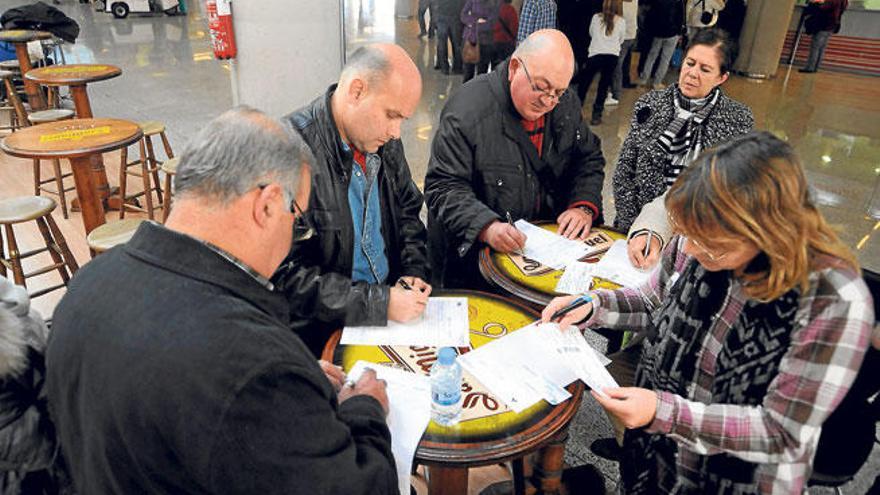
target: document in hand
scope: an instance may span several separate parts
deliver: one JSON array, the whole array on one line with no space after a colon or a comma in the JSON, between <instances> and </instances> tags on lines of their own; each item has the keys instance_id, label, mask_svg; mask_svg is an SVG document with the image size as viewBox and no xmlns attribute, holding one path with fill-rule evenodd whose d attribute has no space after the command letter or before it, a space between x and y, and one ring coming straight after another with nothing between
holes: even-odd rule
<instances>
[{"instance_id":1,"label":"document in hand","mask_svg":"<svg viewBox=\"0 0 880 495\"><path fill-rule=\"evenodd\" d=\"M469 342L469 327L468 306L467 297L437 297L428 299L428 304L422 316L409 323L401 323L389 321L387 326L344 327L340 343L344 345L375 345L410 346L417 345L441 347L446 346L467 346Z\"/></svg>"},{"instance_id":2,"label":"document in hand","mask_svg":"<svg viewBox=\"0 0 880 495\"><path fill-rule=\"evenodd\" d=\"M592 268L593 277L599 277L627 287L637 287L645 283L650 276L651 271L642 271L632 265L627 254L627 244L625 240L617 240L599 261Z\"/></svg>"},{"instance_id":3,"label":"document in hand","mask_svg":"<svg viewBox=\"0 0 880 495\"><path fill-rule=\"evenodd\" d=\"M465 354L459 358L461 365L505 404L516 412L520 412L543 399L555 405L571 397L564 387L579 378L592 388L617 387L616 383L599 360L599 355L585 340L574 326L562 332L556 324L542 325L536 322Z\"/></svg>"},{"instance_id":4,"label":"document in hand","mask_svg":"<svg viewBox=\"0 0 880 495\"><path fill-rule=\"evenodd\" d=\"M386 381L387 385L386 391L389 402L389 413L386 420L391 433L392 445L398 476L400 495L410 495L410 474L415 453L419 442L430 421L431 409L430 380L427 376L421 375L363 361L357 361L348 374L349 380L357 380L366 368L375 370L378 378Z\"/></svg>"},{"instance_id":5,"label":"document in hand","mask_svg":"<svg viewBox=\"0 0 880 495\"><path fill-rule=\"evenodd\" d=\"M527 238L523 252L524 256L556 269L562 269L567 265L587 255L591 248L583 242L571 240L521 219L515 222L516 228L523 232Z\"/></svg>"}]
</instances>

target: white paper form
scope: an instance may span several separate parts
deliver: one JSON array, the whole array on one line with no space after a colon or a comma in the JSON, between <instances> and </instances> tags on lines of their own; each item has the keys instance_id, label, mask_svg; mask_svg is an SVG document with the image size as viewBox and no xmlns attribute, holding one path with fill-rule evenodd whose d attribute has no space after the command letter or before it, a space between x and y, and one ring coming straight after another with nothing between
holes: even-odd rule
<instances>
[{"instance_id":1,"label":"white paper form","mask_svg":"<svg viewBox=\"0 0 880 495\"><path fill-rule=\"evenodd\" d=\"M650 271L642 271L633 266L628 257L627 252L627 241L618 239L599 261L592 268L592 272L594 277L602 278L627 287L638 287L648 280L651 273Z\"/></svg>"},{"instance_id":2,"label":"white paper form","mask_svg":"<svg viewBox=\"0 0 880 495\"><path fill-rule=\"evenodd\" d=\"M593 264L582 262L574 262L567 265L555 288L556 293L576 295L588 293L592 284L592 268Z\"/></svg>"},{"instance_id":3,"label":"white paper form","mask_svg":"<svg viewBox=\"0 0 880 495\"><path fill-rule=\"evenodd\" d=\"M344 327L340 343L344 345L392 345L409 346L418 345L442 347L447 346L467 346L469 342L469 327L468 306L467 297L438 297L429 299L424 314L412 322L404 323L389 321L387 326L382 327L376 326Z\"/></svg>"},{"instance_id":4,"label":"white paper form","mask_svg":"<svg viewBox=\"0 0 880 495\"><path fill-rule=\"evenodd\" d=\"M606 396L602 389L609 388L615 388L619 386L607 370L606 365L612 362L602 355L591 346L576 327L570 326L563 331L554 323L542 325L543 330L553 330L545 335L559 356L576 375L581 380L592 389L602 396Z\"/></svg>"},{"instance_id":5,"label":"white paper form","mask_svg":"<svg viewBox=\"0 0 880 495\"><path fill-rule=\"evenodd\" d=\"M487 388L499 399L516 412L520 412L543 399L554 405L570 398L570 393L564 387L578 378L574 371L558 359L558 353L551 347L543 329L537 323L533 323L466 354L459 358L461 365Z\"/></svg>"},{"instance_id":6,"label":"white paper form","mask_svg":"<svg viewBox=\"0 0 880 495\"><path fill-rule=\"evenodd\" d=\"M541 228L524 220L520 219L515 222L515 226L526 235L527 239L523 251L523 255L539 262L544 265L559 269L565 268L565 266L583 257L590 251L590 247L581 241L571 240Z\"/></svg>"},{"instance_id":7,"label":"white paper form","mask_svg":"<svg viewBox=\"0 0 880 495\"><path fill-rule=\"evenodd\" d=\"M430 380L427 376L362 361L357 361L348 374L349 380L357 380L366 368L376 370L377 378L385 380L387 384L386 392L389 400L389 413L386 420L391 433L392 445L398 476L400 495L410 495L410 474L415 453L420 440L430 421L431 409Z\"/></svg>"}]
</instances>

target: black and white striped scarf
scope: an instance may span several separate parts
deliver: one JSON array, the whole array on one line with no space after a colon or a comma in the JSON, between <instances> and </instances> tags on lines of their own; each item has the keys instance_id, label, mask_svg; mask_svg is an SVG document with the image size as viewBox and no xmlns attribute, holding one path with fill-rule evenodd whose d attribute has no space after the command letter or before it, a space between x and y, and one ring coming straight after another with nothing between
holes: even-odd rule
<instances>
[{"instance_id":1,"label":"black and white striped scarf","mask_svg":"<svg viewBox=\"0 0 880 495\"><path fill-rule=\"evenodd\" d=\"M699 99L690 99L684 96L676 84L674 89L675 117L659 137L657 142L665 152L668 159L664 172L667 187L671 186L681 172L702 150L702 134L703 124L713 110L721 95L721 88L715 87L706 97Z\"/></svg>"}]
</instances>

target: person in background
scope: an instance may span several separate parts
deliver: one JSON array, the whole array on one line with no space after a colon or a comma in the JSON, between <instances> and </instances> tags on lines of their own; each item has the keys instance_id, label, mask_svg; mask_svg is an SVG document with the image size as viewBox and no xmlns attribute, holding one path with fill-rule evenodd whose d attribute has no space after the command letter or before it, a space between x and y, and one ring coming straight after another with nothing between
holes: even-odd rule
<instances>
[{"instance_id":1,"label":"person in background","mask_svg":"<svg viewBox=\"0 0 880 495\"><path fill-rule=\"evenodd\" d=\"M494 51L493 30L499 15L499 0L467 0L461 12L461 21L464 27L462 44L468 43L479 46L479 60L475 62L464 61L463 68L463 84L477 75L488 72Z\"/></svg>"},{"instance_id":2,"label":"person in background","mask_svg":"<svg viewBox=\"0 0 880 495\"><path fill-rule=\"evenodd\" d=\"M78 271L54 313L53 328L46 355L49 407L78 492L84 494L399 494L390 433L386 423L388 401L384 384L371 373L363 376L352 386L341 386L346 379L340 369L317 361L288 325L289 301L269 280L294 243L294 225L310 195L309 166L314 160L301 137L280 122L246 106L227 111L201 128L183 148L175 180L175 205L165 225L144 221L129 241L98 256ZM133 296L133 286L150 297Z\"/></svg>"},{"instance_id":3,"label":"person in background","mask_svg":"<svg viewBox=\"0 0 880 495\"><path fill-rule=\"evenodd\" d=\"M605 100L605 105L618 105L623 87L629 89L636 87L631 81L630 77L631 63L631 56L636 43L638 32L637 22L638 14L638 4L637 0L623 0L622 5L622 14L625 21L625 25L626 29L623 42L621 46L617 65L614 70L611 88L611 95Z\"/></svg>"},{"instance_id":4,"label":"person in background","mask_svg":"<svg viewBox=\"0 0 880 495\"><path fill-rule=\"evenodd\" d=\"M557 14L558 22L558 29L564 33L568 39L575 55L576 65L575 81L579 80L586 69L586 65L590 41L589 26L593 15L602 11L603 0L567 0L558 4Z\"/></svg>"},{"instance_id":5,"label":"person in background","mask_svg":"<svg viewBox=\"0 0 880 495\"><path fill-rule=\"evenodd\" d=\"M515 8L511 4L513 0L501 0L498 19L494 27L493 32L494 49L491 63L493 70L510 57L516 46L516 35L518 31L518 15Z\"/></svg>"},{"instance_id":6,"label":"person in background","mask_svg":"<svg viewBox=\"0 0 880 495\"><path fill-rule=\"evenodd\" d=\"M720 86L727 81L735 50L733 44L724 32L716 29L699 30L690 41L679 76L678 83L663 90L652 91L639 98L635 105L630 129L623 143L613 178L616 212L614 226L621 231L630 233L629 252L636 265L645 268L652 266L658 258L662 243L669 240L667 224L663 213L653 215L654 222L638 230L631 229L645 205L664 193L688 165L702 150L719 144L733 137L750 132L754 124L752 112L747 106L726 96ZM645 250L647 242L651 242L646 258Z\"/></svg>"},{"instance_id":7,"label":"person in background","mask_svg":"<svg viewBox=\"0 0 880 495\"><path fill-rule=\"evenodd\" d=\"M652 0L645 18L645 30L653 39L650 50L645 58L645 64L637 82L640 85L646 85L653 81L652 89L661 89L665 87L663 83L667 73L673 53L684 30L685 20L682 0Z\"/></svg>"},{"instance_id":8,"label":"person in background","mask_svg":"<svg viewBox=\"0 0 880 495\"><path fill-rule=\"evenodd\" d=\"M485 245L506 254L522 247L526 237L506 219L555 220L559 225L557 233L573 239L588 237L591 225L602 225L602 189L605 163L599 140L584 124L579 99L567 88L574 71L574 56L565 35L555 29L535 32L518 47L508 62L489 74L477 78L454 93L441 113L439 128L434 138L425 183L425 191L428 210L429 250L435 283L447 287L484 288L485 284L477 269L477 254Z\"/></svg>"},{"instance_id":9,"label":"person in background","mask_svg":"<svg viewBox=\"0 0 880 495\"><path fill-rule=\"evenodd\" d=\"M316 159L312 167L312 186L308 212L297 227L299 232L312 232L296 243L272 280L287 295L291 305L291 326L316 356L320 356L324 345L332 332L346 325L384 326L388 321L407 322L421 315L431 291L426 248L426 229L419 217L424 198L413 181L400 136L402 123L413 114L421 95L421 77L417 67L401 47L389 44L371 44L359 48L349 58L336 84L330 86L324 94L284 118L305 140Z\"/></svg>"},{"instance_id":10,"label":"person in background","mask_svg":"<svg viewBox=\"0 0 880 495\"><path fill-rule=\"evenodd\" d=\"M444 75L453 74L461 74L463 70L461 47L462 41L462 25L460 19L460 14L465 0L435 0L434 9L436 13L437 42L437 57L434 68L441 71ZM450 70L449 55L450 44L452 51L452 65Z\"/></svg>"},{"instance_id":11,"label":"person in background","mask_svg":"<svg viewBox=\"0 0 880 495\"><path fill-rule=\"evenodd\" d=\"M804 172L790 145L767 132L740 136L702 154L668 191L665 204L678 234L664 251L660 266L642 287L592 291L593 301L566 314L559 323L562 327L575 323L582 328L627 329L644 336L644 345L636 371L635 386L606 389L593 397L626 429L620 462L622 494L670 493L755 493L804 494L824 422L850 391L869 346L874 323L873 304L853 253L842 243L811 200ZM544 322L577 296L554 299L542 313Z\"/></svg>"},{"instance_id":12,"label":"person in background","mask_svg":"<svg viewBox=\"0 0 880 495\"><path fill-rule=\"evenodd\" d=\"M686 0L687 35L690 39L698 30L713 27L718 21L720 12L724 10L726 4L726 0Z\"/></svg>"},{"instance_id":13,"label":"person in background","mask_svg":"<svg viewBox=\"0 0 880 495\"><path fill-rule=\"evenodd\" d=\"M578 95L582 103L596 74L600 74L599 83L592 110L591 125L600 125L607 95L612 82L615 70L618 64L619 55L626 31L626 22L622 16L622 0L604 0L602 13L595 14L591 20L589 30L591 38L585 72L578 84Z\"/></svg>"},{"instance_id":14,"label":"person in background","mask_svg":"<svg viewBox=\"0 0 880 495\"><path fill-rule=\"evenodd\" d=\"M520 13L519 26L517 34L517 44L521 43L533 33L540 30L557 28L557 5L555 0L524 0Z\"/></svg>"},{"instance_id":15,"label":"person in background","mask_svg":"<svg viewBox=\"0 0 880 495\"><path fill-rule=\"evenodd\" d=\"M74 493L60 450L60 445L47 407L45 354L49 331L41 316L30 308L30 299L24 287L14 284L0 273L0 467L0 493L7 495L60 495Z\"/></svg>"},{"instance_id":16,"label":"person in background","mask_svg":"<svg viewBox=\"0 0 880 495\"><path fill-rule=\"evenodd\" d=\"M829 40L832 34L839 32L841 25L841 18L848 5L848 0L811 0L807 6L807 18L805 22L806 33L811 35L811 41L810 52L805 66L798 72L807 73L816 73L822 60Z\"/></svg>"},{"instance_id":17,"label":"person in background","mask_svg":"<svg viewBox=\"0 0 880 495\"><path fill-rule=\"evenodd\" d=\"M436 30L436 0L419 0L418 7L417 18L420 30L418 37L421 39L426 36L430 39L434 38ZM426 28L425 15L429 12L430 23Z\"/></svg>"}]
</instances>

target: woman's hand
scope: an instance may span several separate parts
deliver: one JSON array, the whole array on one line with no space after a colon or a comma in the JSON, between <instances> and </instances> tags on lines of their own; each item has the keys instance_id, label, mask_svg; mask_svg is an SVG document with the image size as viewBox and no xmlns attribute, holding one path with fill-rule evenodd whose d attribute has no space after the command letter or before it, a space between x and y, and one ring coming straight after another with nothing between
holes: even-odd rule
<instances>
[{"instance_id":1,"label":"woman's hand","mask_svg":"<svg viewBox=\"0 0 880 495\"><path fill-rule=\"evenodd\" d=\"M658 398L656 392L647 389L634 387L624 387L622 388L612 388L602 390L608 397L601 396L595 390L591 391L592 395L606 410L620 421L626 428L633 429L639 428L649 425L655 417Z\"/></svg>"},{"instance_id":2,"label":"woman's hand","mask_svg":"<svg viewBox=\"0 0 880 495\"><path fill-rule=\"evenodd\" d=\"M642 270L647 270L653 268L659 261L662 249L659 240L654 236L646 232L635 235L628 240L627 247L628 256L633 266ZM647 256L644 255L646 244L650 238L650 248Z\"/></svg>"},{"instance_id":3,"label":"woman's hand","mask_svg":"<svg viewBox=\"0 0 880 495\"><path fill-rule=\"evenodd\" d=\"M555 321L563 329L580 321L585 319L592 311L593 303L591 302L570 311ZM555 298L548 304L542 312L542 323L552 322L551 318L554 313L572 303L578 296L565 296Z\"/></svg>"}]
</instances>

